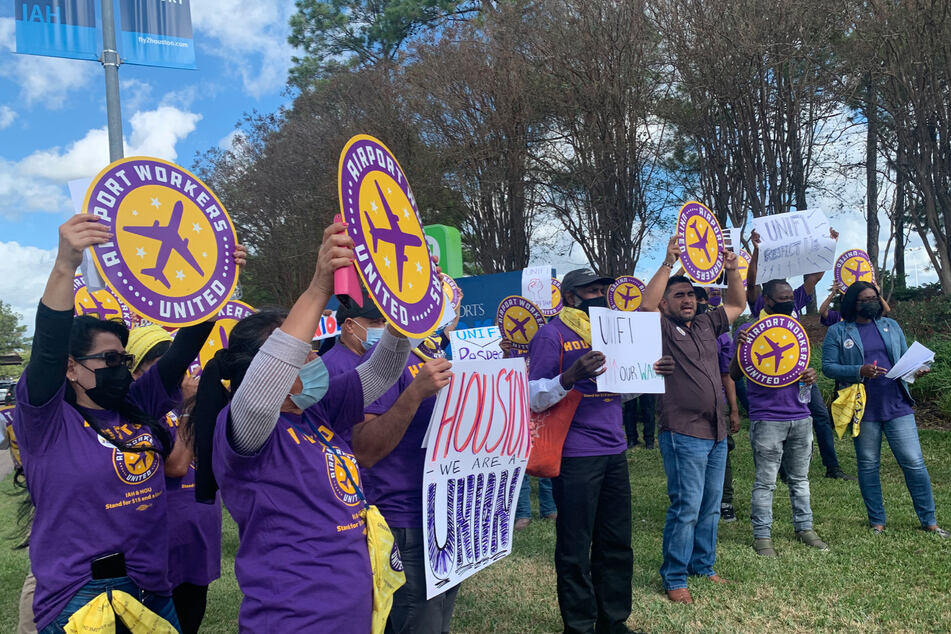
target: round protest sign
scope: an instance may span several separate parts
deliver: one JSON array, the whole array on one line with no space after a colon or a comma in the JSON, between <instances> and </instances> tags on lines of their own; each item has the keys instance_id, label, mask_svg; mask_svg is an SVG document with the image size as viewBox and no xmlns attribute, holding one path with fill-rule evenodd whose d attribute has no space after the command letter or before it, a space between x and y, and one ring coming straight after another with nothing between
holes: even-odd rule
<instances>
[{"instance_id":1,"label":"round protest sign","mask_svg":"<svg viewBox=\"0 0 951 634\"><path fill-rule=\"evenodd\" d=\"M450 303L454 310L458 312L458 308L461 303L462 298L462 294L461 290L453 278L443 272L442 277L444 291L447 299Z\"/></svg>"},{"instance_id":2,"label":"round protest sign","mask_svg":"<svg viewBox=\"0 0 951 634\"><path fill-rule=\"evenodd\" d=\"M608 307L614 310L627 311L636 311L639 307L641 303L645 286L643 282L637 278L632 276L620 276L615 281L608 289L607 296Z\"/></svg>"},{"instance_id":3,"label":"round protest sign","mask_svg":"<svg viewBox=\"0 0 951 634\"><path fill-rule=\"evenodd\" d=\"M738 266L737 268L743 282L744 288L747 288L747 280L749 271L749 267L753 257L744 249L740 248L737 252L738 258Z\"/></svg>"},{"instance_id":4,"label":"round protest sign","mask_svg":"<svg viewBox=\"0 0 951 634\"><path fill-rule=\"evenodd\" d=\"M77 274L74 278L73 286L74 292L74 307L76 315L89 315L101 320L121 320L126 326L131 328L134 322L133 317L125 304L119 301L113 293L107 289L92 291L86 286L82 276Z\"/></svg>"},{"instance_id":5,"label":"round protest sign","mask_svg":"<svg viewBox=\"0 0 951 634\"><path fill-rule=\"evenodd\" d=\"M355 243L356 268L370 296L391 325L408 337L423 338L432 333L440 323L445 299L443 284L429 255L416 203L404 171L390 150L378 140L368 135L359 135L350 139L341 153L338 172L338 190L343 218L348 225L346 230Z\"/></svg>"},{"instance_id":6,"label":"round protest sign","mask_svg":"<svg viewBox=\"0 0 951 634\"><path fill-rule=\"evenodd\" d=\"M3 427L15 466L17 467L21 466L20 455L17 441L13 427L13 419L16 406L12 405L4 406L0 404L0 427Z\"/></svg>"},{"instance_id":7,"label":"round protest sign","mask_svg":"<svg viewBox=\"0 0 951 634\"><path fill-rule=\"evenodd\" d=\"M229 300L218 312L213 329L200 350L198 359L192 363L190 369L193 375L199 372L218 351L228 347L228 338L232 329L242 319L256 312L254 308L243 302L235 300Z\"/></svg>"},{"instance_id":8,"label":"round protest sign","mask_svg":"<svg viewBox=\"0 0 951 634\"><path fill-rule=\"evenodd\" d=\"M710 209L698 201L692 201L685 204L680 210L677 223L677 236L681 254L680 258L685 271L689 277L699 284L708 284L715 281L723 270L724 261L723 248L723 234L718 221Z\"/></svg>"},{"instance_id":9,"label":"round protest sign","mask_svg":"<svg viewBox=\"0 0 951 634\"><path fill-rule=\"evenodd\" d=\"M526 351L531 340L541 327L545 325L545 318L540 309L533 303L521 296L508 296L500 303L497 313L497 321L503 337L511 341L514 349Z\"/></svg>"},{"instance_id":10,"label":"round protest sign","mask_svg":"<svg viewBox=\"0 0 951 634\"><path fill-rule=\"evenodd\" d=\"M233 256L237 241L235 229L222 204L208 187L190 172L170 162L148 157L133 157L116 161L100 172L87 190L83 209L98 216L114 235L114 241L91 247L94 262L104 281L131 310L157 324L178 328L199 323L216 314L233 293L238 275Z\"/></svg>"},{"instance_id":11,"label":"round protest sign","mask_svg":"<svg viewBox=\"0 0 951 634\"><path fill-rule=\"evenodd\" d=\"M442 347L442 335L432 335L421 340L414 352L422 359L426 360L445 357L445 353Z\"/></svg>"},{"instance_id":12,"label":"round protest sign","mask_svg":"<svg viewBox=\"0 0 951 634\"><path fill-rule=\"evenodd\" d=\"M834 267L834 280L838 288L844 292L852 283L859 281L874 282L875 280L870 258L866 251L859 249L851 249L842 254L837 260Z\"/></svg>"},{"instance_id":13,"label":"round protest sign","mask_svg":"<svg viewBox=\"0 0 951 634\"><path fill-rule=\"evenodd\" d=\"M749 337L747 343L740 345L737 352L739 364L744 374L754 383L767 387L781 387L794 383L809 366L810 354L810 346L808 336L800 323L791 317L779 314L765 316L747 329Z\"/></svg>"},{"instance_id":14,"label":"round protest sign","mask_svg":"<svg viewBox=\"0 0 951 634\"><path fill-rule=\"evenodd\" d=\"M561 283L556 278L552 278L552 293L551 308L540 308L543 315L547 318L553 317L559 313L563 306L563 302L561 292Z\"/></svg>"}]
</instances>

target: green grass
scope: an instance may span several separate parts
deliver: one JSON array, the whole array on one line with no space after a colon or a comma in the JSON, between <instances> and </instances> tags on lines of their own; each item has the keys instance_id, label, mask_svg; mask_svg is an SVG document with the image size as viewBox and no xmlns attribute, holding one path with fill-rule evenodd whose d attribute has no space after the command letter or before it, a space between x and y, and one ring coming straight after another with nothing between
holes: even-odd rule
<instances>
[{"instance_id":1,"label":"green grass","mask_svg":"<svg viewBox=\"0 0 951 634\"><path fill-rule=\"evenodd\" d=\"M855 629L868 632L951 632L951 544L920 531L900 470L885 446L883 452L882 478L889 523L885 536L870 535L857 483L827 480L817 452L813 456L811 476L813 509L817 531L832 547L831 553L814 552L794 542L787 488L778 483L775 496L773 538L780 557L774 560L759 559L752 551L748 511L752 480L751 453L745 430L737 436L737 448L733 454L738 522L720 528L717 572L737 583L724 587L693 579L689 583L696 602L693 606L673 605L664 599L658 572L661 561L661 535L666 507L665 481L659 452L637 448L629 453L633 496L634 562L632 628L657 632L807 632ZM512 555L466 581L460 592L453 622L453 633L560 632L553 565L554 523L535 519L527 529L516 534ZM231 564L237 547L236 527L226 518L223 540L223 578L212 584L203 632L234 632L240 599ZM921 438L935 493L939 521L951 528L951 432L921 430ZM27 565L26 554L6 548L0 550L0 632L13 631L18 596ZM0 487L0 530L7 531L13 521L15 501L6 494L13 489L8 478ZM852 474L856 470L851 442L839 441L837 447L843 467Z\"/></svg>"}]
</instances>

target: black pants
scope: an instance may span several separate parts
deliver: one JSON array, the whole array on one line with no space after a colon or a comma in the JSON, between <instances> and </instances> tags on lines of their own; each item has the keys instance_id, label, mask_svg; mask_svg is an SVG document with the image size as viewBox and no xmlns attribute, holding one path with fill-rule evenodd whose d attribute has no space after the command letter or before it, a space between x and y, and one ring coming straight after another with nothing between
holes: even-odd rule
<instances>
[{"instance_id":1,"label":"black pants","mask_svg":"<svg viewBox=\"0 0 951 634\"><path fill-rule=\"evenodd\" d=\"M606 456L562 458L560 475L553 479L553 492L557 508L555 561L559 606L566 634L627 632L626 621L631 612L633 551L631 545L631 493L627 461L624 453Z\"/></svg>"},{"instance_id":2,"label":"black pants","mask_svg":"<svg viewBox=\"0 0 951 634\"><path fill-rule=\"evenodd\" d=\"M732 434L727 436L727 455L724 476L724 483L721 504L733 504L734 489L733 480L731 454L735 447L735 442Z\"/></svg>"},{"instance_id":3,"label":"black pants","mask_svg":"<svg viewBox=\"0 0 951 634\"><path fill-rule=\"evenodd\" d=\"M629 447L637 444L638 440L637 422L643 422L643 437L646 444L653 444L655 435L655 396L651 394L646 394L624 403L623 412L623 418L626 435Z\"/></svg>"},{"instance_id":4,"label":"black pants","mask_svg":"<svg viewBox=\"0 0 951 634\"><path fill-rule=\"evenodd\" d=\"M427 600L423 535L422 528L401 528L391 527L395 542L399 550L407 582L394 593L392 608L385 627L385 634L439 634L448 633L459 585L454 586L443 593Z\"/></svg>"},{"instance_id":5,"label":"black pants","mask_svg":"<svg viewBox=\"0 0 951 634\"><path fill-rule=\"evenodd\" d=\"M183 583L173 589L172 595L174 604L182 629L182 634L198 634L206 609L208 586L200 586L187 583Z\"/></svg>"}]
</instances>

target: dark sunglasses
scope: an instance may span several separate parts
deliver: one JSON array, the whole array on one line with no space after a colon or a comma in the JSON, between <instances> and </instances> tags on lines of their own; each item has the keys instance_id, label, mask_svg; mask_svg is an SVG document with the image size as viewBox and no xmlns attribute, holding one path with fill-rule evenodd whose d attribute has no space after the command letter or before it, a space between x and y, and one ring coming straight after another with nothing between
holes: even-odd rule
<instances>
[{"instance_id":1,"label":"dark sunglasses","mask_svg":"<svg viewBox=\"0 0 951 634\"><path fill-rule=\"evenodd\" d=\"M112 351L107 351L90 355L74 357L74 361L80 361L96 359L102 359L105 363L106 367L117 367L121 365L125 365L131 368L135 358L134 355Z\"/></svg>"}]
</instances>

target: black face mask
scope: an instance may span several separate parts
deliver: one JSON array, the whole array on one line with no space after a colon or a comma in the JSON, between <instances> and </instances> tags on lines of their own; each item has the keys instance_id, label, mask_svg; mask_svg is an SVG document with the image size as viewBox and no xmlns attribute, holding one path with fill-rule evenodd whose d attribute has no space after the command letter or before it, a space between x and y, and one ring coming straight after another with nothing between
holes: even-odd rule
<instances>
[{"instance_id":1,"label":"black face mask","mask_svg":"<svg viewBox=\"0 0 951 634\"><path fill-rule=\"evenodd\" d=\"M774 302L774 303L770 310L774 314L792 315L795 309L795 305L794 301L786 301L784 302Z\"/></svg>"},{"instance_id":2,"label":"black face mask","mask_svg":"<svg viewBox=\"0 0 951 634\"><path fill-rule=\"evenodd\" d=\"M883 308L880 302L873 303L863 303L858 305L857 313L862 317L868 319L876 319L882 315Z\"/></svg>"},{"instance_id":3,"label":"black face mask","mask_svg":"<svg viewBox=\"0 0 951 634\"><path fill-rule=\"evenodd\" d=\"M105 367L94 370L96 384L94 388L87 389L86 393L92 401L101 407L110 410L118 410L125 400L133 380L129 368L123 364L115 367Z\"/></svg>"},{"instance_id":4,"label":"black face mask","mask_svg":"<svg viewBox=\"0 0 951 634\"><path fill-rule=\"evenodd\" d=\"M607 302L604 296L583 300L575 307L579 310L581 310L588 315L589 308L596 307L607 308Z\"/></svg>"}]
</instances>

